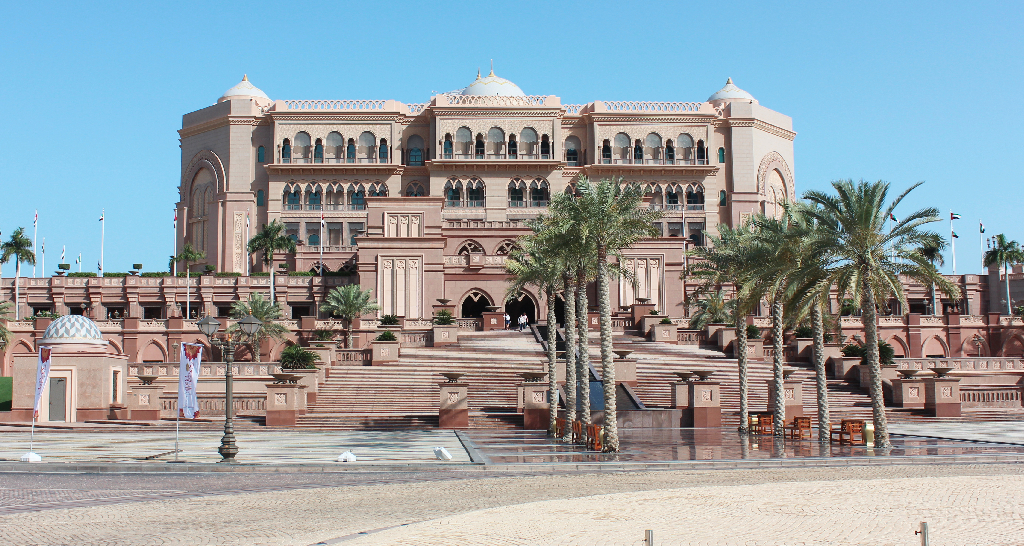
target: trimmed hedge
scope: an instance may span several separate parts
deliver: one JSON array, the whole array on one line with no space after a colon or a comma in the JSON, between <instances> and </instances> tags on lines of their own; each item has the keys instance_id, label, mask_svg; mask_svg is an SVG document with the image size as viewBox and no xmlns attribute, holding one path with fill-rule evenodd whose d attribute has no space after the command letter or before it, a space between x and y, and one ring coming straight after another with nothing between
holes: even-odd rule
<instances>
[{"instance_id":1,"label":"trimmed hedge","mask_svg":"<svg viewBox=\"0 0 1024 546\"><path fill-rule=\"evenodd\" d=\"M72 272L67 275L68 277L83 278L88 278L97 277L97 274L93 272Z\"/></svg>"},{"instance_id":2,"label":"trimmed hedge","mask_svg":"<svg viewBox=\"0 0 1024 546\"><path fill-rule=\"evenodd\" d=\"M12 410L13 378L11 377L0 377L0 411L4 411L8 412Z\"/></svg>"}]
</instances>

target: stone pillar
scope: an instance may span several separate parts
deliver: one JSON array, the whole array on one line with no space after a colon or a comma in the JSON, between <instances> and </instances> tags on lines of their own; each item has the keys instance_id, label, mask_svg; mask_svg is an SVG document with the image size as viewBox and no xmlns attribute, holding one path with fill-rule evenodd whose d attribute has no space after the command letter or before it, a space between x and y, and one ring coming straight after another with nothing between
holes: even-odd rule
<instances>
[{"instance_id":1,"label":"stone pillar","mask_svg":"<svg viewBox=\"0 0 1024 546\"><path fill-rule=\"evenodd\" d=\"M921 327L921 315L916 313L911 313L907 315L907 342L910 348L910 354L906 357L913 358L921 358L923 345Z\"/></svg>"},{"instance_id":2,"label":"stone pillar","mask_svg":"<svg viewBox=\"0 0 1024 546\"><path fill-rule=\"evenodd\" d=\"M529 430L545 430L548 428L549 418L548 384L539 382L524 382L521 386L523 390L523 403L524 429Z\"/></svg>"},{"instance_id":3,"label":"stone pillar","mask_svg":"<svg viewBox=\"0 0 1024 546\"><path fill-rule=\"evenodd\" d=\"M832 364L832 375L833 379L843 380L852 383L855 378L859 378L859 371L856 367L860 365L861 357L851 357L839 356L831 358Z\"/></svg>"},{"instance_id":4,"label":"stone pillar","mask_svg":"<svg viewBox=\"0 0 1024 546\"><path fill-rule=\"evenodd\" d=\"M505 325L503 312L483 312L482 317L483 331L502 330ZM518 329L517 317L511 317L511 323L510 328L514 328Z\"/></svg>"},{"instance_id":5,"label":"stone pillar","mask_svg":"<svg viewBox=\"0 0 1024 546\"><path fill-rule=\"evenodd\" d=\"M950 377L935 378L924 378L923 381L925 386L924 391L925 399L924 406L927 411L937 417L961 417L961 404L959 386L960 378Z\"/></svg>"},{"instance_id":6,"label":"stone pillar","mask_svg":"<svg viewBox=\"0 0 1024 546\"><path fill-rule=\"evenodd\" d=\"M803 417L804 413L802 395L802 381L790 379L786 379L783 383L783 394L785 405L785 413L788 420L794 417ZM774 398L772 394L774 391L774 380L768 380L768 400L767 411L774 412Z\"/></svg>"},{"instance_id":7,"label":"stone pillar","mask_svg":"<svg viewBox=\"0 0 1024 546\"><path fill-rule=\"evenodd\" d=\"M468 384L455 382L440 383L439 428L445 429L468 428L469 424L468 395Z\"/></svg>"},{"instance_id":8,"label":"stone pillar","mask_svg":"<svg viewBox=\"0 0 1024 546\"><path fill-rule=\"evenodd\" d=\"M457 324L453 324L451 325L437 325L433 326L433 341L432 343L434 347L441 347L458 343L458 336L459 328Z\"/></svg>"},{"instance_id":9,"label":"stone pillar","mask_svg":"<svg viewBox=\"0 0 1024 546\"><path fill-rule=\"evenodd\" d=\"M721 419L720 382L708 380L709 381L691 381L688 385L688 401L689 407L684 413L684 421L687 426L698 428L721 427Z\"/></svg>"},{"instance_id":10,"label":"stone pillar","mask_svg":"<svg viewBox=\"0 0 1024 546\"><path fill-rule=\"evenodd\" d=\"M651 341L654 342L659 342L671 344L678 344L678 327L674 324L655 324L650 327Z\"/></svg>"},{"instance_id":11,"label":"stone pillar","mask_svg":"<svg viewBox=\"0 0 1024 546\"><path fill-rule=\"evenodd\" d=\"M396 341L392 342L374 341L371 344L372 348L371 365L393 364L399 360L400 342ZM398 336L402 335L399 331Z\"/></svg>"},{"instance_id":12,"label":"stone pillar","mask_svg":"<svg viewBox=\"0 0 1024 546\"><path fill-rule=\"evenodd\" d=\"M894 406L909 409L924 409L925 405L925 381L921 378L912 378L910 379L894 379L892 382L893 388L892 389Z\"/></svg>"},{"instance_id":13,"label":"stone pillar","mask_svg":"<svg viewBox=\"0 0 1024 546\"><path fill-rule=\"evenodd\" d=\"M656 304L648 303L641 304L639 303L632 304L632 312L631 310L634 325L638 326L641 324L643 317L649 315L650 311L656 308Z\"/></svg>"},{"instance_id":14,"label":"stone pillar","mask_svg":"<svg viewBox=\"0 0 1024 546\"><path fill-rule=\"evenodd\" d=\"M686 411L689 407L689 382L685 381L679 381L672 383L672 407Z\"/></svg>"},{"instance_id":15,"label":"stone pillar","mask_svg":"<svg viewBox=\"0 0 1024 546\"><path fill-rule=\"evenodd\" d=\"M636 388L638 384L636 370L637 363L636 359L628 358L615 358L613 362L615 369L615 378L617 384L623 383L627 384L631 387Z\"/></svg>"},{"instance_id":16,"label":"stone pillar","mask_svg":"<svg viewBox=\"0 0 1024 546\"><path fill-rule=\"evenodd\" d=\"M295 426L297 416L305 413L306 405L305 385L293 384L267 383L266 426Z\"/></svg>"},{"instance_id":17,"label":"stone pillar","mask_svg":"<svg viewBox=\"0 0 1024 546\"><path fill-rule=\"evenodd\" d=\"M600 331L600 313L596 312L588 312L588 330L595 331Z\"/></svg>"},{"instance_id":18,"label":"stone pillar","mask_svg":"<svg viewBox=\"0 0 1024 546\"><path fill-rule=\"evenodd\" d=\"M127 394L126 398L128 411L128 419L142 421L154 421L161 419L161 396L164 392L164 387L161 385L134 385Z\"/></svg>"}]
</instances>

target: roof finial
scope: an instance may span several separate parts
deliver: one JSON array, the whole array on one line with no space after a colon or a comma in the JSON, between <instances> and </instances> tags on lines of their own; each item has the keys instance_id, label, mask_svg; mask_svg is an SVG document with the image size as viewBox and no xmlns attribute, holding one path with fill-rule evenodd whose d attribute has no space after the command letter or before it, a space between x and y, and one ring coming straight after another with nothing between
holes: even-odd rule
<instances>
[{"instance_id":1,"label":"roof finial","mask_svg":"<svg viewBox=\"0 0 1024 546\"><path fill-rule=\"evenodd\" d=\"M243 76L243 80L241 81L246 81L247 83L248 79L247 78L247 74L244 74Z\"/></svg>"},{"instance_id":2,"label":"roof finial","mask_svg":"<svg viewBox=\"0 0 1024 546\"><path fill-rule=\"evenodd\" d=\"M481 70L478 68L477 80L481 79Z\"/></svg>"},{"instance_id":3,"label":"roof finial","mask_svg":"<svg viewBox=\"0 0 1024 546\"><path fill-rule=\"evenodd\" d=\"M491 59L491 65L490 72L489 76L495 76L493 68L493 59Z\"/></svg>"},{"instance_id":4,"label":"roof finial","mask_svg":"<svg viewBox=\"0 0 1024 546\"><path fill-rule=\"evenodd\" d=\"M733 84L733 83L730 76L729 78L728 76L727 80L727 84L725 85Z\"/></svg>"}]
</instances>

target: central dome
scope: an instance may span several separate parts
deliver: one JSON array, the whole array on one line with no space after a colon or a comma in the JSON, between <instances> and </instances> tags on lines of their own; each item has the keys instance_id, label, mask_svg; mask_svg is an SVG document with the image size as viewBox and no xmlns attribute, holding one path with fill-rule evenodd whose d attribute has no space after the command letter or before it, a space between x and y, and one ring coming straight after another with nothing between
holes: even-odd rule
<instances>
[{"instance_id":1,"label":"central dome","mask_svg":"<svg viewBox=\"0 0 1024 546\"><path fill-rule=\"evenodd\" d=\"M477 79L464 89L462 90L461 95L484 96L525 96L525 94L517 85L510 81L496 76L492 69L488 76L482 78L478 72Z\"/></svg>"},{"instance_id":2,"label":"central dome","mask_svg":"<svg viewBox=\"0 0 1024 546\"><path fill-rule=\"evenodd\" d=\"M91 344L98 343L106 344L98 327L92 320L84 316L76 315L64 315L55 320L46 328L40 343L44 344L51 343L87 343Z\"/></svg>"}]
</instances>

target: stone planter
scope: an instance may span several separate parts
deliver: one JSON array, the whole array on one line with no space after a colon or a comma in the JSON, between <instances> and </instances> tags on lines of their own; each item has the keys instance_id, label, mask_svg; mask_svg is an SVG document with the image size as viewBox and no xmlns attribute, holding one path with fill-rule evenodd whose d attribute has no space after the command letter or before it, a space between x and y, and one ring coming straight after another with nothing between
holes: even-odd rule
<instances>
[{"instance_id":1,"label":"stone planter","mask_svg":"<svg viewBox=\"0 0 1024 546\"><path fill-rule=\"evenodd\" d=\"M747 345L748 359L753 360L761 360L763 357L763 339L752 339L748 338Z\"/></svg>"},{"instance_id":2,"label":"stone planter","mask_svg":"<svg viewBox=\"0 0 1024 546\"><path fill-rule=\"evenodd\" d=\"M505 329L504 313L499 311L490 311L482 313L482 323L484 331L501 330ZM510 328L514 328L518 329L517 317L512 317Z\"/></svg>"},{"instance_id":3,"label":"stone planter","mask_svg":"<svg viewBox=\"0 0 1024 546\"><path fill-rule=\"evenodd\" d=\"M315 369L297 369L283 370L287 373L290 373L299 377L296 383L304 387L306 395L306 402L301 405L301 414L304 414L307 404L312 404L316 402L319 383L324 380L323 371L320 367Z\"/></svg>"},{"instance_id":4,"label":"stone planter","mask_svg":"<svg viewBox=\"0 0 1024 546\"><path fill-rule=\"evenodd\" d=\"M716 339L717 345L722 352L729 353L734 352L734 344L736 337L736 329L733 327L728 327L719 331L717 341Z\"/></svg>"},{"instance_id":5,"label":"stone planter","mask_svg":"<svg viewBox=\"0 0 1024 546\"><path fill-rule=\"evenodd\" d=\"M678 327L674 324L653 324L650 329L650 339L654 342L660 342L674 344L678 344Z\"/></svg>"},{"instance_id":6,"label":"stone planter","mask_svg":"<svg viewBox=\"0 0 1024 546\"><path fill-rule=\"evenodd\" d=\"M830 358L841 358L842 356L841 348L839 344L828 343L823 346L823 352L822 356L824 362L828 363Z\"/></svg>"},{"instance_id":7,"label":"stone planter","mask_svg":"<svg viewBox=\"0 0 1024 546\"><path fill-rule=\"evenodd\" d=\"M855 381L859 381L859 371L856 367L860 365L861 357L850 357L840 356L838 357L832 357L832 378L842 380L851 383Z\"/></svg>"},{"instance_id":8,"label":"stone planter","mask_svg":"<svg viewBox=\"0 0 1024 546\"><path fill-rule=\"evenodd\" d=\"M397 362L399 358L400 342L396 341L372 341L371 346L372 353L371 360L371 365L391 364Z\"/></svg>"},{"instance_id":9,"label":"stone planter","mask_svg":"<svg viewBox=\"0 0 1024 546\"><path fill-rule=\"evenodd\" d=\"M809 362L813 362L813 338L795 338L792 345L795 352L794 359L798 361Z\"/></svg>"},{"instance_id":10,"label":"stone planter","mask_svg":"<svg viewBox=\"0 0 1024 546\"><path fill-rule=\"evenodd\" d=\"M667 318L667 315L647 315L641 318L640 325L640 330L642 334L647 335L651 330L652 326L659 324L662 319Z\"/></svg>"},{"instance_id":11,"label":"stone planter","mask_svg":"<svg viewBox=\"0 0 1024 546\"><path fill-rule=\"evenodd\" d=\"M714 341L719 331L729 327L723 323L713 323L706 326L708 334L708 339L709 343Z\"/></svg>"},{"instance_id":12,"label":"stone planter","mask_svg":"<svg viewBox=\"0 0 1024 546\"><path fill-rule=\"evenodd\" d=\"M459 328L457 324L453 324L449 325L433 325L433 347L441 347L457 343Z\"/></svg>"},{"instance_id":13,"label":"stone planter","mask_svg":"<svg viewBox=\"0 0 1024 546\"><path fill-rule=\"evenodd\" d=\"M333 345L337 342L329 341L324 342L313 342L314 345L306 348L308 350L319 355L320 359L317 365L328 367L334 362L334 349ZM319 343L325 345L324 347L320 347L314 346Z\"/></svg>"}]
</instances>

